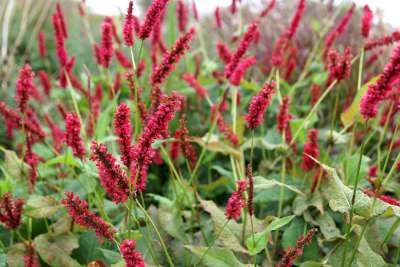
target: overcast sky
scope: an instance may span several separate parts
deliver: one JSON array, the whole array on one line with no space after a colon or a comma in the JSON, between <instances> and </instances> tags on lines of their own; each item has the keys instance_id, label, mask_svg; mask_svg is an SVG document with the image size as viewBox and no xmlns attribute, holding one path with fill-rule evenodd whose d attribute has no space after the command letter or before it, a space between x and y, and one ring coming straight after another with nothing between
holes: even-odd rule
<instances>
[{"instance_id":1,"label":"overcast sky","mask_svg":"<svg viewBox=\"0 0 400 267\"><path fill-rule=\"evenodd\" d=\"M382 9L384 13L384 20L390 23L395 27L400 28L400 0L353 0L358 5L363 5L368 4L374 12L378 8ZM87 4L94 12L102 14L109 15L118 14L120 10L125 10L128 4L129 0L86 0ZM196 4L199 11L202 13L212 12L217 5L222 7L231 5L231 0L196 0ZM267 2L271 0L243 0L241 1L262 2ZM335 3L344 2L353 2L348 0L336 0ZM293 0L284 0L287 1L295 1Z\"/></svg>"}]
</instances>

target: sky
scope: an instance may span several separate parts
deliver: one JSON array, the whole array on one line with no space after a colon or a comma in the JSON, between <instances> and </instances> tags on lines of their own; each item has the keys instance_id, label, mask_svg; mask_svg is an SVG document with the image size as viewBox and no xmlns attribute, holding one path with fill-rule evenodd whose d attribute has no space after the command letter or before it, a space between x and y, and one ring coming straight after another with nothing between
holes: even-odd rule
<instances>
[{"instance_id":1,"label":"sky","mask_svg":"<svg viewBox=\"0 0 400 267\"><path fill-rule=\"evenodd\" d=\"M391 25L400 29L400 18L399 14L400 6L400 0L353 0L358 5L363 5L368 4L374 12L378 7L383 11L384 21L390 23ZM129 0L86 0L87 4L91 8L93 12L102 14L107 15L119 14L120 10L124 12L127 7ZM205 13L212 12L216 6L224 7L230 5L231 0L196 0L196 4L198 9L200 13ZM264 0L244 0L242 1L263 2L269 2ZM348 0L336 0L335 3L346 2L353 2ZM283 0L286 1L295 1L293 0Z\"/></svg>"}]
</instances>

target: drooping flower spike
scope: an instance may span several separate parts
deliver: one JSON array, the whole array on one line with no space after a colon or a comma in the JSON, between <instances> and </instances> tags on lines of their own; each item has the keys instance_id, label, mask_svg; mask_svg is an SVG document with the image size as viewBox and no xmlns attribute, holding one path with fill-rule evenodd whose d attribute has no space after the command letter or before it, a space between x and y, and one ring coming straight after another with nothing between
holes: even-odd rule
<instances>
[{"instance_id":1,"label":"drooping flower spike","mask_svg":"<svg viewBox=\"0 0 400 267\"><path fill-rule=\"evenodd\" d=\"M362 35L364 38L368 38L370 32L373 16L373 14L371 10L368 5L365 5L363 9L363 15L361 21L361 31Z\"/></svg>"},{"instance_id":2,"label":"drooping flower spike","mask_svg":"<svg viewBox=\"0 0 400 267\"><path fill-rule=\"evenodd\" d=\"M161 15L164 11L168 2L168 0L154 0L149 8L146 13L144 21L140 29L139 36L139 38L143 40L148 38L153 29L153 28L160 18Z\"/></svg>"},{"instance_id":3,"label":"drooping flower spike","mask_svg":"<svg viewBox=\"0 0 400 267\"><path fill-rule=\"evenodd\" d=\"M127 168L129 168L131 164L131 142L132 130L131 119L130 108L124 103L122 103L117 107L117 111L114 116L114 120L113 127L114 125L114 130L118 138L119 147L121 154L121 159Z\"/></svg>"},{"instance_id":4,"label":"drooping flower spike","mask_svg":"<svg viewBox=\"0 0 400 267\"><path fill-rule=\"evenodd\" d=\"M123 26L123 32L124 44L127 46L133 46L134 42L134 38L133 34L134 28L133 7L133 1L131 0L129 3L128 7L127 12Z\"/></svg>"},{"instance_id":5,"label":"drooping flower spike","mask_svg":"<svg viewBox=\"0 0 400 267\"><path fill-rule=\"evenodd\" d=\"M231 194L230 198L229 198L226 206L225 215L227 220L231 220L232 219L236 221L240 218L241 212L242 209L246 207L246 201L244 196L244 192L245 192L247 188L247 184L246 180L238 180L237 183L237 190Z\"/></svg>"},{"instance_id":6,"label":"drooping flower spike","mask_svg":"<svg viewBox=\"0 0 400 267\"><path fill-rule=\"evenodd\" d=\"M66 142L68 146L70 146L73 152L74 156L78 157L82 159L83 159L86 153L84 145L80 134L81 126L80 120L77 114L73 113L67 113L66 116L65 120L66 138Z\"/></svg>"},{"instance_id":7,"label":"drooping flower spike","mask_svg":"<svg viewBox=\"0 0 400 267\"><path fill-rule=\"evenodd\" d=\"M178 21L178 28L181 33L183 33L186 31L186 27L188 22L188 9L186 5L183 1L184 0L178 0L176 10Z\"/></svg>"},{"instance_id":8,"label":"drooping flower spike","mask_svg":"<svg viewBox=\"0 0 400 267\"><path fill-rule=\"evenodd\" d=\"M374 39L370 40L365 44L364 48L366 51L371 50L378 47L390 45L396 42L400 41L400 31L396 31L391 34L378 39Z\"/></svg>"},{"instance_id":9,"label":"drooping flower spike","mask_svg":"<svg viewBox=\"0 0 400 267\"><path fill-rule=\"evenodd\" d=\"M314 159L318 159L319 155L319 149L317 136L318 134L318 130L316 129L312 129L308 131L307 137L308 141L304 144L303 157L302 156L303 161L301 166L305 171L309 171L313 169L317 166L317 164L314 160Z\"/></svg>"}]
</instances>

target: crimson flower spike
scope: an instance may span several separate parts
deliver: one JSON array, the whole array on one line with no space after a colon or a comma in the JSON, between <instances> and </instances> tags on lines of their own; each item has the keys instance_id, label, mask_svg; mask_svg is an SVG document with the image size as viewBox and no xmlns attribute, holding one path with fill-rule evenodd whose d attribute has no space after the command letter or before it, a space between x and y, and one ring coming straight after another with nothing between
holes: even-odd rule
<instances>
[{"instance_id":1,"label":"crimson flower spike","mask_svg":"<svg viewBox=\"0 0 400 267\"><path fill-rule=\"evenodd\" d=\"M64 14L62 10L61 5L58 1L56 4L56 13L59 19L59 21L62 33L65 39L68 38L67 24L66 23Z\"/></svg>"},{"instance_id":2,"label":"crimson flower spike","mask_svg":"<svg viewBox=\"0 0 400 267\"><path fill-rule=\"evenodd\" d=\"M230 77L236 69L240 61L248 49L251 43L254 39L258 30L258 26L257 22L252 22L249 26L240 43L237 50L235 52L232 56L231 60L227 66L225 67L224 74L227 79L231 78Z\"/></svg>"},{"instance_id":3,"label":"crimson flower spike","mask_svg":"<svg viewBox=\"0 0 400 267\"><path fill-rule=\"evenodd\" d=\"M129 1L127 12L123 26L123 34L124 42L126 46L133 46L134 42L133 31L134 31L134 27L133 8L133 1Z\"/></svg>"},{"instance_id":4,"label":"crimson flower spike","mask_svg":"<svg viewBox=\"0 0 400 267\"><path fill-rule=\"evenodd\" d=\"M336 26L327 36L325 40L325 50L328 51L333 44L333 43L346 29L353 15L355 7L355 4L353 4L350 9L349 9L345 15Z\"/></svg>"},{"instance_id":5,"label":"crimson flower spike","mask_svg":"<svg viewBox=\"0 0 400 267\"><path fill-rule=\"evenodd\" d=\"M70 216L73 218L74 222L82 226L95 230L97 236L107 238L105 239L113 240L114 236L116 232L114 228L94 213L89 210L88 203L84 200L80 200L79 196L75 196L73 192L65 192L65 198L62 199L61 202L67 209Z\"/></svg>"},{"instance_id":6,"label":"crimson flower spike","mask_svg":"<svg viewBox=\"0 0 400 267\"><path fill-rule=\"evenodd\" d=\"M166 7L168 0L154 0L149 8L146 13L145 18L140 30L139 34L139 38L143 40L148 38L154 26L158 21L159 20L161 15Z\"/></svg>"},{"instance_id":7,"label":"crimson flower spike","mask_svg":"<svg viewBox=\"0 0 400 267\"><path fill-rule=\"evenodd\" d=\"M316 129L312 129L310 130L309 130L307 135L308 141L304 144L303 155L302 159L303 157L302 167L305 171L309 171L315 168L317 163L313 160L318 158L319 156L319 151L317 135L318 135L318 130Z\"/></svg>"},{"instance_id":8,"label":"crimson flower spike","mask_svg":"<svg viewBox=\"0 0 400 267\"><path fill-rule=\"evenodd\" d=\"M122 67L128 69L132 68L132 64L130 60L127 58L123 52L123 51L117 49L114 51L117 60Z\"/></svg>"},{"instance_id":9,"label":"crimson flower spike","mask_svg":"<svg viewBox=\"0 0 400 267\"><path fill-rule=\"evenodd\" d=\"M245 117L247 123L247 127L253 130L263 123L264 119L264 114L266 110L275 91L275 82L269 82L271 83L266 82L261 90L257 95L252 97L248 109L248 113Z\"/></svg>"},{"instance_id":10,"label":"crimson flower spike","mask_svg":"<svg viewBox=\"0 0 400 267\"><path fill-rule=\"evenodd\" d=\"M54 31L55 44L56 48L56 53L59 63L61 67L65 65L67 63L68 57L67 52L65 47L64 38L61 22L61 21L57 13L56 13L52 15L52 23Z\"/></svg>"},{"instance_id":11,"label":"crimson flower spike","mask_svg":"<svg viewBox=\"0 0 400 267\"><path fill-rule=\"evenodd\" d=\"M227 220L228 220L232 219L236 221L240 218L241 212L242 209L246 207L246 201L244 196L244 192L245 192L247 188L247 184L246 180L238 180L237 183L237 190L231 194L230 198L228 200L225 211L225 215Z\"/></svg>"},{"instance_id":12,"label":"crimson flower spike","mask_svg":"<svg viewBox=\"0 0 400 267\"><path fill-rule=\"evenodd\" d=\"M254 213L254 179L253 175L252 166L249 164L248 163L246 170L246 174L249 185L248 190L248 194L247 207L249 215L252 216Z\"/></svg>"},{"instance_id":13,"label":"crimson flower spike","mask_svg":"<svg viewBox=\"0 0 400 267\"><path fill-rule=\"evenodd\" d=\"M28 102L34 86L33 81L34 74L29 64L25 64L20 70L18 79L16 83L16 92L15 99L20 112L24 114L27 108L27 102Z\"/></svg>"},{"instance_id":14,"label":"crimson flower spike","mask_svg":"<svg viewBox=\"0 0 400 267\"><path fill-rule=\"evenodd\" d=\"M389 63L385 67L383 72L379 76L378 80L373 84L369 85L367 92L362 98L360 104L360 109L361 113L365 119L369 119L375 117L377 113L378 107L380 103L387 95L392 89L390 85L393 79L397 78L400 73L400 45L396 45L398 46L393 50Z\"/></svg>"},{"instance_id":15,"label":"crimson flower spike","mask_svg":"<svg viewBox=\"0 0 400 267\"><path fill-rule=\"evenodd\" d=\"M269 4L266 7L260 14L260 17L266 17L271 11L274 7L276 2L276 0L270 0Z\"/></svg>"},{"instance_id":16,"label":"crimson flower spike","mask_svg":"<svg viewBox=\"0 0 400 267\"><path fill-rule=\"evenodd\" d=\"M40 267L39 259L36 253L35 254L34 243L31 241L30 241L24 245L26 250L25 254L23 258L24 262L24 267Z\"/></svg>"},{"instance_id":17,"label":"crimson flower spike","mask_svg":"<svg viewBox=\"0 0 400 267\"><path fill-rule=\"evenodd\" d=\"M365 44L364 49L367 51L381 46L385 46L390 45L396 42L400 41L400 31L396 31L389 35L388 35L378 39L374 39L369 41Z\"/></svg>"},{"instance_id":18,"label":"crimson flower spike","mask_svg":"<svg viewBox=\"0 0 400 267\"><path fill-rule=\"evenodd\" d=\"M232 54L230 50L226 44L221 42L218 42L216 45L216 47L217 53L220 59L226 64L227 64L231 61L232 55Z\"/></svg>"},{"instance_id":19,"label":"crimson flower spike","mask_svg":"<svg viewBox=\"0 0 400 267\"><path fill-rule=\"evenodd\" d=\"M188 20L188 9L184 2L182 0L178 0L176 10L178 21L178 28L181 33L184 33L186 30L186 28Z\"/></svg>"},{"instance_id":20,"label":"crimson flower spike","mask_svg":"<svg viewBox=\"0 0 400 267\"><path fill-rule=\"evenodd\" d=\"M288 124L290 119L289 108L289 98L290 97L286 96L284 98L283 96L282 102L280 106L279 111L276 118L277 122L277 130L281 133L283 133L287 129L289 125Z\"/></svg>"},{"instance_id":21,"label":"crimson flower spike","mask_svg":"<svg viewBox=\"0 0 400 267\"><path fill-rule=\"evenodd\" d=\"M121 243L120 248L120 250L125 262L126 266L127 267L145 267L145 263L141 254L141 253L136 250L136 241L134 240L125 240Z\"/></svg>"},{"instance_id":22,"label":"crimson flower spike","mask_svg":"<svg viewBox=\"0 0 400 267\"><path fill-rule=\"evenodd\" d=\"M67 113L66 116L65 120L66 138L66 142L68 146L70 146L73 152L74 156L78 157L82 159L85 155L85 149L80 133L81 128L81 124L78 116L74 113Z\"/></svg>"},{"instance_id":23,"label":"crimson flower spike","mask_svg":"<svg viewBox=\"0 0 400 267\"><path fill-rule=\"evenodd\" d=\"M14 229L18 228L21 222L21 217L23 209L23 206L25 202L23 199L13 199L13 198L11 193L7 192L3 196L0 201L0 222L1 222L9 229Z\"/></svg>"},{"instance_id":24,"label":"crimson flower spike","mask_svg":"<svg viewBox=\"0 0 400 267\"><path fill-rule=\"evenodd\" d=\"M370 32L373 16L373 14L371 10L368 5L365 5L363 9L363 15L361 21L361 31L362 35L364 38L368 38Z\"/></svg>"},{"instance_id":25,"label":"crimson flower spike","mask_svg":"<svg viewBox=\"0 0 400 267\"><path fill-rule=\"evenodd\" d=\"M156 139L162 137L162 134L167 131L169 122L173 117L175 113L179 108L184 98L173 91L172 96L165 96L161 98L161 103L156 108L147 120L147 123L136 145L132 149L133 160L131 165L132 181L135 181L135 189L139 192L143 192L145 188L147 179L147 173L149 165L152 163L155 153L151 145Z\"/></svg>"},{"instance_id":26,"label":"crimson flower spike","mask_svg":"<svg viewBox=\"0 0 400 267\"><path fill-rule=\"evenodd\" d=\"M102 65L104 68L108 68L111 63L111 61L113 53L113 38L112 25L105 17L105 19L102 24L102 41L100 50L101 52L101 61Z\"/></svg>"},{"instance_id":27,"label":"crimson flower spike","mask_svg":"<svg viewBox=\"0 0 400 267\"><path fill-rule=\"evenodd\" d=\"M191 87L196 91L197 95L200 99L202 99L207 95L207 91L194 76L188 73L184 73L182 76L182 79Z\"/></svg>"},{"instance_id":28,"label":"crimson flower spike","mask_svg":"<svg viewBox=\"0 0 400 267\"><path fill-rule=\"evenodd\" d=\"M118 137L119 148L121 153L121 159L127 168L129 168L131 163L131 143L132 129L131 120L130 109L125 103L121 103L118 107L114 117L114 121L113 125L114 125L115 132Z\"/></svg>"},{"instance_id":29,"label":"crimson flower spike","mask_svg":"<svg viewBox=\"0 0 400 267\"><path fill-rule=\"evenodd\" d=\"M95 141L92 141L91 148L91 155L90 159L95 161L98 170L101 183L111 200L117 204L122 203L126 201L129 195L129 184L128 179L125 173L117 163L115 157L109 152L104 144L99 144Z\"/></svg>"},{"instance_id":30,"label":"crimson flower spike","mask_svg":"<svg viewBox=\"0 0 400 267\"><path fill-rule=\"evenodd\" d=\"M151 77L151 83L153 87L160 85L166 78L173 69L174 68L174 64L178 62L183 55L190 47L190 43L192 39L195 32L195 28L191 28L188 32L182 35L176 42L172 48L170 52L165 53L161 62L153 71Z\"/></svg>"},{"instance_id":31,"label":"crimson flower spike","mask_svg":"<svg viewBox=\"0 0 400 267\"><path fill-rule=\"evenodd\" d=\"M38 72L38 76L40 80L43 90L46 96L49 96L50 94L51 87L51 83L47 74L45 71L42 70Z\"/></svg>"},{"instance_id":32,"label":"crimson flower spike","mask_svg":"<svg viewBox=\"0 0 400 267\"><path fill-rule=\"evenodd\" d=\"M292 19L291 23L288 29L287 30L287 35L288 39L292 39L296 32L298 28L300 21L305 10L306 4L305 0L300 0L296 10L295 14Z\"/></svg>"},{"instance_id":33,"label":"crimson flower spike","mask_svg":"<svg viewBox=\"0 0 400 267\"><path fill-rule=\"evenodd\" d=\"M255 64L256 62L256 58L255 56L251 56L251 57L246 58L240 62L238 66L232 75L229 81L230 81L231 84L235 86L239 86L241 81L245 74L248 68Z\"/></svg>"},{"instance_id":34,"label":"crimson flower spike","mask_svg":"<svg viewBox=\"0 0 400 267\"><path fill-rule=\"evenodd\" d=\"M215 23L217 27L217 28L221 28L222 27L221 12L220 8L219 6L215 8L214 15L215 19Z\"/></svg>"},{"instance_id":35,"label":"crimson flower spike","mask_svg":"<svg viewBox=\"0 0 400 267\"><path fill-rule=\"evenodd\" d=\"M45 33L43 31L39 31L37 39L38 39L38 46L39 54L41 58L45 58L47 53L46 49L45 38Z\"/></svg>"},{"instance_id":36,"label":"crimson flower spike","mask_svg":"<svg viewBox=\"0 0 400 267\"><path fill-rule=\"evenodd\" d=\"M328 54L328 68L329 76L330 80L335 80L340 81L349 78L350 74L351 66L351 57L352 57L350 48L346 46L344 53L341 55L334 50L332 48Z\"/></svg>"},{"instance_id":37,"label":"crimson flower spike","mask_svg":"<svg viewBox=\"0 0 400 267\"><path fill-rule=\"evenodd\" d=\"M197 21L199 20L199 16L197 8L195 1L196 0L192 0L192 12L195 19Z\"/></svg>"}]
</instances>

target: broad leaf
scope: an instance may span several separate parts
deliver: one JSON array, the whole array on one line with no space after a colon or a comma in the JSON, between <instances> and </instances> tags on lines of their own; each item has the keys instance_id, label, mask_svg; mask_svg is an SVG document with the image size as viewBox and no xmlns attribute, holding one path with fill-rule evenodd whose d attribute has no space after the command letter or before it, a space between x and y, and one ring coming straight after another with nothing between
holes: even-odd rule
<instances>
[{"instance_id":1,"label":"broad leaf","mask_svg":"<svg viewBox=\"0 0 400 267\"><path fill-rule=\"evenodd\" d=\"M207 253L203 258L201 262L201 266L220 267L244 267L245 265L238 260L233 253L233 252L228 249L225 249L213 247L212 249L209 249ZM185 246L188 249L194 254L201 257L207 249L207 247Z\"/></svg>"}]
</instances>

